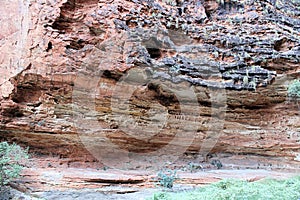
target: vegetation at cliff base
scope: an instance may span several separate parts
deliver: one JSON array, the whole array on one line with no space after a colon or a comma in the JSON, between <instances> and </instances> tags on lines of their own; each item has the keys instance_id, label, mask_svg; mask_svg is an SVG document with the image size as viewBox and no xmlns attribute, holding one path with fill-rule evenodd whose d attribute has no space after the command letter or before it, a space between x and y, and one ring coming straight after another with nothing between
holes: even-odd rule
<instances>
[{"instance_id":1,"label":"vegetation at cliff base","mask_svg":"<svg viewBox=\"0 0 300 200\"><path fill-rule=\"evenodd\" d=\"M154 194L151 200L206 200L210 199L217 200L261 200L265 199L270 200L300 200L300 176L297 177L291 178L284 180L278 180L268 179L254 182L250 182L239 180L230 179L211 184L197 189L193 191L183 192L163 192Z\"/></svg>"},{"instance_id":2,"label":"vegetation at cliff base","mask_svg":"<svg viewBox=\"0 0 300 200\"><path fill-rule=\"evenodd\" d=\"M174 181L178 178L177 177L176 171L168 170L163 170L158 173L157 178L159 182L160 185L164 187L169 188L169 189L173 187L173 185Z\"/></svg>"},{"instance_id":3,"label":"vegetation at cliff base","mask_svg":"<svg viewBox=\"0 0 300 200\"><path fill-rule=\"evenodd\" d=\"M299 80L295 80L289 85L288 90L288 96L291 98L295 99L300 98L300 82Z\"/></svg>"},{"instance_id":4,"label":"vegetation at cliff base","mask_svg":"<svg viewBox=\"0 0 300 200\"><path fill-rule=\"evenodd\" d=\"M28 149L24 149L18 145L16 144L10 144L6 142L1 142L0 145L0 196L2 191L4 190L6 185L15 178L19 177L24 165L27 163L29 155L28 154Z\"/></svg>"}]
</instances>

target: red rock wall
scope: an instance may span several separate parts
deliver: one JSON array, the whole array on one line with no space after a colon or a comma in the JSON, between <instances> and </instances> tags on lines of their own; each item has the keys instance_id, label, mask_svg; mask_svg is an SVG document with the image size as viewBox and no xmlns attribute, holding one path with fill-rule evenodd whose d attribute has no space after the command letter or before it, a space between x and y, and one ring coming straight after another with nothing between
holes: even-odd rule
<instances>
[{"instance_id":1,"label":"red rock wall","mask_svg":"<svg viewBox=\"0 0 300 200\"><path fill-rule=\"evenodd\" d=\"M210 151L217 154L232 155L242 154L276 158L290 162L299 160L299 109L297 105L287 100L287 85L293 79L299 78L299 9L292 3L283 4L270 1L253 1L248 3L231 1L221 4L211 1L189 1L177 2L172 5L159 1L123 1L71 0L57 1L44 0L35 2L7 1L1 9L1 20L4 25L0 31L1 65L1 133L2 140L9 140L28 145L34 151L44 154L52 154L83 161L88 160L93 161L97 155L109 154L114 148L121 149L119 154L131 152L135 154L157 152L156 156L197 152L204 156ZM95 152L99 148L107 151ZM168 147L165 152L157 151Z\"/></svg>"}]
</instances>

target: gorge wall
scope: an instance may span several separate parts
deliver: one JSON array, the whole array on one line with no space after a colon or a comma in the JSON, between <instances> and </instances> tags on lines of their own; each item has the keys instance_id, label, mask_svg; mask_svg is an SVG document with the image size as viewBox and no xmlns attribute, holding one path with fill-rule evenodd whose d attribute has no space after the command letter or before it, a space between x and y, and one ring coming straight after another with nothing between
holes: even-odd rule
<instances>
[{"instance_id":1,"label":"gorge wall","mask_svg":"<svg viewBox=\"0 0 300 200\"><path fill-rule=\"evenodd\" d=\"M62 0L16 1L9 0L1 8L1 22L6 25L0 30L1 65L0 94L0 138L28 146L36 156L58 156L71 162L100 163L109 166L116 166L133 160L139 162L149 157L162 162L185 155L199 156L203 160L217 155L221 158L229 158L229 163L238 163L241 155L251 160L250 157L276 163L278 168L298 166L300 159L300 126L298 105L287 98L287 86L293 80L299 78L300 38L299 1L268 0L252 1L175 1L133 0L129 1L113 0Z\"/></svg>"}]
</instances>

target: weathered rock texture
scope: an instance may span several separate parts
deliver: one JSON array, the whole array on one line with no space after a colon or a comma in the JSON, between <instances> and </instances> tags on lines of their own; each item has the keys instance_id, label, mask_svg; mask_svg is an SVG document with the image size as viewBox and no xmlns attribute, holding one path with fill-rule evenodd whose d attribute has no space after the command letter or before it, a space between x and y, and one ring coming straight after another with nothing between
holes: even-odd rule
<instances>
[{"instance_id":1,"label":"weathered rock texture","mask_svg":"<svg viewBox=\"0 0 300 200\"><path fill-rule=\"evenodd\" d=\"M16 183L15 186L21 185L24 190L29 190L33 194L40 196L47 199L56 199L61 196L68 199L74 198L76 194L84 197L88 199L94 199L89 196L92 194L96 195L100 199L112 199L114 194L119 194L117 199L125 198L121 195L130 193L138 195L144 198L154 192L157 192L158 188L155 189L153 182L157 179L156 175L148 171L134 171L116 170L98 171L94 169L84 169L69 168L64 170L51 168L45 169L35 168L24 171L26 175L23 180ZM278 172L263 170L212 170L208 172L198 172L193 174L186 172L179 172L180 180L176 180L176 184L173 190L176 191L180 191L193 188L190 186L209 184L227 178L237 178L250 181L250 182L260 180L266 177L280 179L288 178L296 175L288 172ZM149 194L145 192L145 188L151 188L153 191ZM186 187L181 184L189 184L190 188ZM130 199L139 199L137 198L131 197ZM142 195L138 193L142 191Z\"/></svg>"},{"instance_id":2,"label":"weathered rock texture","mask_svg":"<svg viewBox=\"0 0 300 200\"><path fill-rule=\"evenodd\" d=\"M300 19L299 1L264 0L258 1L226 1L222 4L215 1L172 1L134 0L130 1L118 0L107 1L97 0L41 0L39 1L7 1L1 11L1 22L6 25L0 30L1 66L1 83L0 131L1 139L13 141L29 146L36 153L68 158L70 162L78 161L95 162L102 159L96 156L106 154L117 148L135 155L151 153L168 146L166 152L156 153L166 161L171 153L200 154L205 157L208 153L227 156L239 154L256 156L281 162L297 164L300 159L300 135L299 106L287 100L287 86L290 81L299 77L300 43ZM86 149L94 152L93 156Z\"/></svg>"}]
</instances>

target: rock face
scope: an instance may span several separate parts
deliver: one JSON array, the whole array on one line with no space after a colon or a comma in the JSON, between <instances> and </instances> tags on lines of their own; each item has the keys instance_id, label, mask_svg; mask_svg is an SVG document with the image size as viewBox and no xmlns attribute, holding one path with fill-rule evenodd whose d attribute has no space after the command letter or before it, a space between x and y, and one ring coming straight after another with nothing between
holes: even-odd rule
<instances>
[{"instance_id":1,"label":"rock face","mask_svg":"<svg viewBox=\"0 0 300 200\"><path fill-rule=\"evenodd\" d=\"M53 168L43 169L35 169L26 169L26 176L23 180L15 184L22 184L22 186L31 190L31 194L47 199L71 199L75 197L79 199L87 198L88 199L114 199L125 199L126 196L131 194L128 199L140 199L153 196L153 192L158 192L160 188L154 188L153 182L156 178L155 174L152 174L147 171L134 171L116 170L98 171L95 169L82 169L70 168L62 170ZM179 175L182 178L176 182L176 186L174 186L173 191L184 191L195 189L195 185L203 185L221 180L227 178L237 178L250 181L250 182L263 179L263 178L270 177L278 179L283 179L295 176L293 173L269 171L267 170L251 170L212 170L208 172L199 172L191 174L186 172L180 172ZM189 186L184 186L185 182L189 184ZM145 191L150 190L149 193Z\"/></svg>"},{"instance_id":2,"label":"rock face","mask_svg":"<svg viewBox=\"0 0 300 200\"><path fill-rule=\"evenodd\" d=\"M296 165L300 158L300 149L299 138L300 134L299 107L287 99L287 87L290 81L299 77L300 39L299 1L293 1L219 1L169 1L137 0L127 1L115 0L111 1L93 0L40 0L42 1L8 2L1 12L1 19L6 26L0 30L1 66L1 82L0 131L1 139L14 141L30 147L38 155L55 155L66 159L70 162L94 162L113 167L139 166L139 163L147 161L149 166L154 165L151 160L163 165L167 160L174 161L183 155L199 155L204 161L216 155L220 158L229 158L239 155L245 155L272 160L280 166L287 163Z\"/></svg>"}]
</instances>

